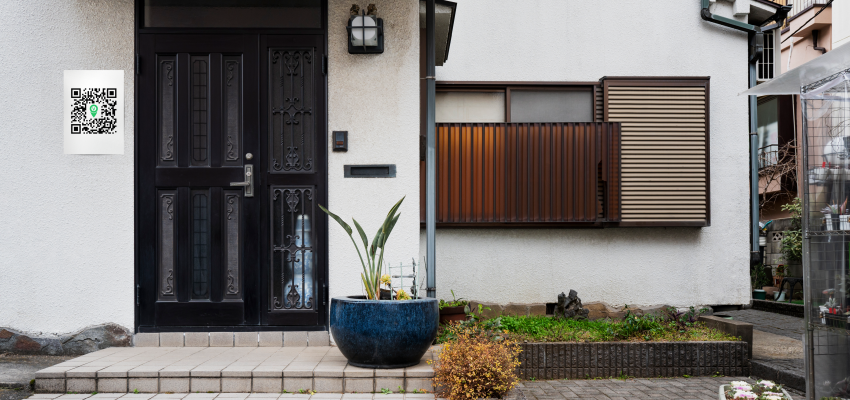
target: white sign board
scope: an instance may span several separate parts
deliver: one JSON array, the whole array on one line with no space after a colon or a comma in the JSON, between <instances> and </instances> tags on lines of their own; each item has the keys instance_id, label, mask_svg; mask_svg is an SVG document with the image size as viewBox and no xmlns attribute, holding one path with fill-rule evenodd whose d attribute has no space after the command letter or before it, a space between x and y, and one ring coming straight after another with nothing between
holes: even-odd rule
<instances>
[{"instance_id":1,"label":"white sign board","mask_svg":"<svg viewBox=\"0 0 850 400\"><path fill-rule=\"evenodd\" d=\"M64 154L124 154L124 70L65 70L64 78Z\"/></svg>"}]
</instances>

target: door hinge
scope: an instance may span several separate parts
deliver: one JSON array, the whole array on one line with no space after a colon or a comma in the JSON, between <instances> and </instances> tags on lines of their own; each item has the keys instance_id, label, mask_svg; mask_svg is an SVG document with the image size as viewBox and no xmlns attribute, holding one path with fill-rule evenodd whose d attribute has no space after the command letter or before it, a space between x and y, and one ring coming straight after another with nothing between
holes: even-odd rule
<instances>
[{"instance_id":1,"label":"door hinge","mask_svg":"<svg viewBox=\"0 0 850 400\"><path fill-rule=\"evenodd\" d=\"M323 306L327 306L328 293L327 290L327 284L325 283L323 283L323 291L322 295L323 301Z\"/></svg>"},{"instance_id":2,"label":"door hinge","mask_svg":"<svg viewBox=\"0 0 850 400\"><path fill-rule=\"evenodd\" d=\"M136 75L140 75L141 73L141 58L139 54L137 54L136 57L136 64L135 69Z\"/></svg>"},{"instance_id":3,"label":"door hinge","mask_svg":"<svg viewBox=\"0 0 850 400\"><path fill-rule=\"evenodd\" d=\"M327 76L328 72L328 59L327 55L323 55L322 62L322 70L324 75Z\"/></svg>"},{"instance_id":4,"label":"door hinge","mask_svg":"<svg viewBox=\"0 0 850 400\"><path fill-rule=\"evenodd\" d=\"M136 305L139 306L140 304L140 286L138 283L136 286Z\"/></svg>"}]
</instances>

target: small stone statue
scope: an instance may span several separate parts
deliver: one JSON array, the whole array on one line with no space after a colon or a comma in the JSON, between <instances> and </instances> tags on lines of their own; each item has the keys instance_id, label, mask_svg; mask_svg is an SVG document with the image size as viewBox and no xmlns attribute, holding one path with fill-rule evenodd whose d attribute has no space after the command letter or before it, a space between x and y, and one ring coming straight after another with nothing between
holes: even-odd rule
<instances>
[{"instance_id":1,"label":"small stone statue","mask_svg":"<svg viewBox=\"0 0 850 400\"><path fill-rule=\"evenodd\" d=\"M375 4L370 4L367 6L367 10L366 14L369 15L373 16L377 15L377 8Z\"/></svg>"},{"instance_id":2,"label":"small stone statue","mask_svg":"<svg viewBox=\"0 0 850 400\"><path fill-rule=\"evenodd\" d=\"M587 319L590 310L583 308L580 298L577 295L576 291L571 289L568 296L563 293L559 294L554 316L556 318L562 318L580 320Z\"/></svg>"},{"instance_id":3,"label":"small stone statue","mask_svg":"<svg viewBox=\"0 0 850 400\"><path fill-rule=\"evenodd\" d=\"M352 4L351 8L350 9L350 15L355 16L360 15L360 6L356 4Z\"/></svg>"}]
</instances>

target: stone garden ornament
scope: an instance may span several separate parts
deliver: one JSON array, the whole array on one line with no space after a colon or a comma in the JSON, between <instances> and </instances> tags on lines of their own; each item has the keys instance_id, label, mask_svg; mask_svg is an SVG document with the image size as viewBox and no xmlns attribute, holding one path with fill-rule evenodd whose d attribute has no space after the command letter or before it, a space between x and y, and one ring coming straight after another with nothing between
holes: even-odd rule
<instances>
[{"instance_id":1,"label":"stone garden ornament","mask_svg":"<svg viewBox=\"0 0 850 400\"><path fill-rule=\"evenodd\" d=\"M558 319L562 318L566 319L583 320L588 319L589 310L583 307L581 300L577 295L576 291L571 289L568 296L562 293L558 295L558 300L554 315Z\"/></svg>"}]
</instances>

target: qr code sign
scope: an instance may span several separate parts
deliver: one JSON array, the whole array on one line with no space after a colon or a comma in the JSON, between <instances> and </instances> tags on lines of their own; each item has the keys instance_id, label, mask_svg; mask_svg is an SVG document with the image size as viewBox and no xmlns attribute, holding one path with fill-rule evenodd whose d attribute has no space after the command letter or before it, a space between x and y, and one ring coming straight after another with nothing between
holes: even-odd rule
<instances>
[{"instance_id":1,"label":"qr code sign","mask_svg":"<svg viewBox=\"0 0 850 400\"><path fill-rule=\"evenodd\" d=\"M115 134L117 129L117 88L71 88L71 95L72 102L71 109L71 134Z\"/></svg>"}]
</instances>

